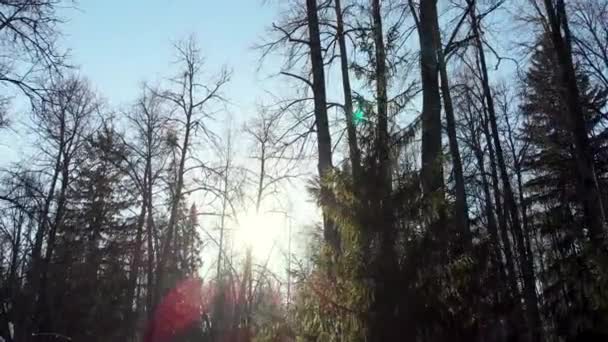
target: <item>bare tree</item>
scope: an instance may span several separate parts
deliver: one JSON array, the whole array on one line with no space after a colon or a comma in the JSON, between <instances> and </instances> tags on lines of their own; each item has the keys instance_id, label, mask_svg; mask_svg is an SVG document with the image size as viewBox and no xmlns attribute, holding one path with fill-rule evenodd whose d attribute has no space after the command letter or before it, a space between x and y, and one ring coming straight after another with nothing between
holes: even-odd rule
<instances>
[{"instance_id":1,"label":"bare tree","mask_svg":"<svg viewBox=\"0 0 608 342\"><path fill-rule=\"evenodd\" d=\"M134 296L142 260L143 252L146 251L146 309L148 317L152 314L154 281L155 250L153 241L155 233L154 214L154 194L167 162L168 150L165 143L167 120L166 104L157 93L144 86L140 97L126 116L130 134L123 141L127 148L127 152L123 157L125 172L131 180L141 203L136 225L136 233L130 277L129 297L133 298L137 305L139 296ZM133 319L134 311L130 309L128 314ZM146 243L144 249L144 235Z\"/></svg>"},{"instance_id":2,"label":"bare tree","mask_svg":"<svg viewBox=\"0 0 608 342\"><path fill-rule=\"evenodd\" d=\"M495 206L492 199L490 183L488 179L488 174L485 154L489 149L492 157L495 155L491 146L484 146L483 140L485 123L483 119L482 108L479 108L479 101L474 101L473 89L462 83L455 95L457 108L461 115L461 123L465 131L463 140L473 154L475 159L481 181L484 205L483 209L486 217L487 227L492 243L491 250L494 266L497 270L501 280L507 285L507 276L503 264L503 260L497 222L494 212ZM512 277L508 279L511 290L517 293L517 277L513 274L514 270L512 253L510 249L504 251L507 255L507 260L509 272ZM502 213L500 210L501 222L503 222Z\"/></svg>"},{"instance_id":3,"label":"bare tree","mask_svg":"<svg viewBox=\"0 0 608 342\"><path fill-rule=\"evenodd\" d=\"M37 77L41 76L48 77L60 71L65 67L65 55L58 46L57 40L62 19L58 16L57 9L64 2L60 0L1 0L0 5L0 44L3 48L2 61L0 65L0 84L15 88L33 100L40 99L48 89ZM2 101L7 101L7 97L2 96ZM37 104L34 100L31 104Z\"/></svg>"},{"instance_id":4,"label":"bare tree","mask_svg":"<svg viewBox=\"0 0 608 342\"><path fill-rule=\"evenodd\" d=\"M31 267L27 277L28 281L28 287L26 293L38 296L38 302L27 304L30 308L25 310L25 322L20 333L28 333L36 327L29 325L42 316L46 318L52 315L46 302L46 282L48 270L48 266L53 254L58 231L61 227L66 207L66 195L68 188L73 180L73 169L91 127L92 117L99 110L99 103L95 95L84 80L73 77L51 85L50 99L42 101L34 110L34 132L39 136L40 142L39 147L43 157L43 166L47 166L51 171L48 181L48 187L44 191L44 198L37 219L37 227L32 248ZM31 311L34 305L37 307L36 311Z\"/></svg>"},{"instance_id":5,"label":"bare tree","mask_svg":"<svg viewBox=\"0 0 608 342\"><path fill-rule=\"evenodd\" d=\"M180 131L172 140L171 144L175 144L177 153L175 176L171 191L170 211L166 234L163 239L162 249L158 258L156 289L158 299L166 280L167 265L172 265L171 247L173 242L180 204L185 193L184 189L186 173L197 169L187 165L188 161L195 162L192 151L194 145L193 140L197 133L202 133L208 141L213 142L213 133L207 128L207 121L213 119L215 106L225 101L221 93L222 88L230 80L230 73L223 69L209 85L202 83L203 71L203 61L200 51L192 37L187 40L176 45L176 49L181 70L178 75L170 79L171 87L156 94L168 102L173 108L174 115L170 120L176 124Z\"/></svg>"},{"instance_id":6,"label":"bare tree","mask_svg":"<svg viewBox=\"0 0 608 342\"><path fill-rule=\"evenodd\" d=\"M608 1L604 0L599 0L595 1L575 1L570 4L572 27L573 31L572 34L573 54L580 59L580 62L584 67L597 82L608 88Z\"/></svg>"},{"instance_id":7,"label":"bare tree","mask_svg":"<svg viewBox=\"0 0 608 342\"><path fill-rule=\"evenodd\" d=\"M514 324L521 330L524 326L522 314L523 309L520 303L519 276L517 272L516 257L513 252L507 219L505 213L497 168L496 155L489 126L489 122L483 92L481 85L474 81L480 76L467 74L477 71L468 69L466 74L460 79L461 83L455 92L458 112L461 114L465 132L464 141L474 157L479 176L483 206L481 210L485 213L487 229L490 236L491 245L490 250L501 298L507 305L504 311L498 314L506 314L509 321L513 320Z\"/></svg>"},{"instance_id":8,"label":"bare tree","mask_svg":"<svg viewBox=\"0 0 608 342\"><path fill-rule=\"evenodd\" d=\"M234 210L231 210L231 191L230 187L231 175L234 160L233 138L231 128L228 128L225 144L225 148L221 151L223 155L223 167L221 175L221 190L220 194L221 200L221 207L219 229L219 237L216 278L219 285L223 279L222 270L223 262L227 260L225 253L225 235L228 216L234 216ZM233 215L230 215L231 211Z\"/></svg>"},{"instance_id":9,"label":"bare tree","mask_svg":"<svg viewBox=\"0 0 608 342\"><path fill-rule=\"evenodd\" d=\"M542 339L541 321L536 290L533 260L531 255L526 253L524 233L522 229L520 215L508 171L499 131L494 96L491 88L485 52L486 47L480 27L481 20L477 13L476 5L471 5L470 16L471 30L473 34L475 51L480 73L480 79L483 91L485 104L487 111L493 146L495 150L496 163L503 190L505 209L511 224L511 228L514 235L519 256L520 266L524 282L523 293L526 306L527 319L532 339L538 341Z\"/></svg>"},{"instance_id":10,"label":"bare tree","mask_svg":"<svg viewBox=\"0 0 608 342\"><path fill-rule=\"evenodd\" d=\"M36 222L36 213L42 198L40 192L42 187L37 176L18 166L15 171L4 170L2 185L3 191L0 197L2 202L0 226L0 242L1 254L7 253L6 259L0 259L0 263L7 268L2 270L4 274L3 283L0 287L0 294L6 297L3 307L0 311L0 319L5 323L0 326L0 331L10 331L10 325L20 321L23 316L24 303L20 295L25 278L28 262L28 255L31 251L30 237Z\"/></svg>"},{"instance_id":11,"label":"bare tree","mask_svg":"<svg viewBox=\"0 0 608 342\"><path fill-rule=\"evenodd\" d=\"M260 108L257 115L245 125L244 130L250 141L251 145L252 153L249 158L253 159L256 163L255 169L251 171L255 177L255 193L254 204L257 212L259 212L265 199L269 196L278 195L281 187L285 183L302 175L298 170L299 159L297 147L279 139L284 138L281 133L281 112L272 112L265 108Z\"/></svg>"}]
</instances>

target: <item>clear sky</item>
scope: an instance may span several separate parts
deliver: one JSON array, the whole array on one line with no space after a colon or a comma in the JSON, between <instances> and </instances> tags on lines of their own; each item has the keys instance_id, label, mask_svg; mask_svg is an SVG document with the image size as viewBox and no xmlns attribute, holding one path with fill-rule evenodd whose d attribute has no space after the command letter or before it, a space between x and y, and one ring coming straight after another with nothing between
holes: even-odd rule
<instances>
[{"instance_id":1,"label":"clear sky","mask_svg":"<svg viewBox=\"0 0 608 342\"><path fill-rule=\"evenodd\" d=\"M272 1L254 0L76 0L76 7L61 8L59 15L66 21L60 28L63 34L60 45L70 51L70 63L79 68L81 75L89 79L92 85L108 103L110 109L117 110L122 109L134 102L139 94L143 80L155 83L171 75L171 64L175 59L173 43L194 34L207 61L206 68L212 75L225 65L233 71L232 80L225 88L225 94L231 103L229 109L238 125L255 112L255 104L262 101L266 90L273 88L273 82L268 79L269 73L256 72L260 52L252 50L253 45L260 42L261 37L276 15L276 9L271 5ZM26 148L28 144L13 144L16 138L25 141L26 137L22 126L14 125L0 136L0 159L5 161L14 160L27 153ZM13 104L13 117L15 123L27 121L27 107L17 100Z\"/></svg>"},{"instance_id":2,"label":"clear sky","mask_svg":"<svg viewBox=\"0 0 608 342\"><path fill-rule=\"evenodd\" d=\"M250 48L257 42L267 26L271 24L274 13L272 6L263 4L261 0L79 0L78 9L65 10L63 15L68 21L63 30L65 46L71 49L72 62L79 66L82 72L113 106L128 104L138 95L138 85L145 80L154 82L167 75L173 56L172 42L192 34L197 38L210 70L218 70L224 64L234 71L232 81L227 90L227 97L237 106L233 110L235 115L242 115L249 111L262 91L260 80L264 75L257 76L256 69L259 54Z\"/></svg>"}]
</instances>

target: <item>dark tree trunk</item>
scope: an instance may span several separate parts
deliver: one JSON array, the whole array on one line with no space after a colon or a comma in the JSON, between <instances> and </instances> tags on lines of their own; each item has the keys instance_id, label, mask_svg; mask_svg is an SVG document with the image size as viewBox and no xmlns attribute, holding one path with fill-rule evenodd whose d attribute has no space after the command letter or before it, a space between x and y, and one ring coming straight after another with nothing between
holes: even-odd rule
<instances>
[{"instance_id":1,"label":"dark tree trunk","mask_svg":"<svg viewBox=\"0 0 608 342\"><path fill-rule=\"evenodd\" d=\"M154 137L153 128L153 123L149 121L147 126L146 139L146 155L144 177L144 187L142 191L147 214L146 223L147 264L146 281L147 286L146 297L146 307L148 321L152 318L153 313L155 288L154 275L154 268L156 252L154 246L154 233L155 235L153 204L153 189L155 178L153 175L152 163L153 155L153 141Z\"/></svg>"},{"instance_id":2,"label":"dark tree trunk","mask_svg":"<svg viewBox=\"0 0 608 342\"><path fill-rule=\"evenodd\" d=\"M265 178L266 158L266 144L265 142L260 145L261 150L260 159L260 172L258 180L257 194L256 199L256 214L259 212L261 205L263 195Z\"/></svg>"},{"instance_id":3,"label":"dark tree trunk","mask_svg":"<svg viewBox=\"0 0 608 342\"><path fill-rule=\"evenodd\" d=\"M517 331L510 332L515 336L520 335L525 329L525 317L523 317L524 308L521 303L521 295L518 284L519 276L515 264L515 256L514 256L508 229L507 220L503 208L503 203L501 199L500 183L498 175L497 164L491 135L487 115L484 115L483 124L483 129L488 149L489 155L492 183L495 205L494 207L498 218L498 227L503 246L507 270L507 281L510 291L509 295L511 302L507 308L513 309L509 313L509 318L514 324Z\"/></svg>"},{"instance_id":4,"label":"dark tree trunk","mask_svg":"<svg viewBox=\"0 0 608 342\"><path fill-rule=\"evenodd\" d=\"M69 175L71 159L64 150L62 161L61 176L61 182L57 199L57 208L53 222L49 227L49 231L45 255L42 259L40 269L40 278L39 295L37 305L36 316L39 320L39 326L38 327L40 331L45 331L53 328L52 322L54 318L53 310L55 306L53 302L53 296L49 291L48 282L49 268L52 262L58 230L62 228L63 224L63 218L66 207L66 198L69 182Z\"/></svg>"},{"instance_id":5,"label":"dark tree trunk","mask_svg":"<svg viewBox=\"0 0 608 342\"><path fill-rule=\"evenodd\" d=\"M471 246L471 236L469 228L468 209L462 163L458 143L456 132L454 110L450 90L449 80L447 72L447 68L442 46L438 20L437 16L435 16L435 40L438 46L437 50L437 55L438 65L441 82L441 93L442 93L447 126L447 132L450 152L453 168L455 187L455 221L462 237L459 240L469 251Z\"/></svg>"},{"instance_id":6,"label":"dark tree trunk","mask_svg":"<svg viewBox=\"0 0 608 342\"><path fill-rule=\"evenodd\" d=\"M140 213L137 220L136 229L136 235L132 263L130 268L127 293L128 303L132 304L126 308L127 325L131 326L135 326L138 298L136 294L137 280L139 276L139 273L142 256L143 240L143 231L145 223L145 218L147 205L146 201L148 197L145 195L146 185L144 184L141 190L142 203ZM133 305L135 305L135 310L133 306Z\"/></svg>"},{"instance_id":7,"label":"dark tree trunk","mask_svg":"<svg viewBox=\"0 0 608 342\"><path fill-rule=\"evenodd\" d=\"M16 278L17 280L18 260L19 254L21 246L22 230L23 226L23 218L22 214L19 214L19 218L16 225L16 229L14 239L12 243L11 258L8 277L7 282L10 293L9 297L12 297L17 289L18 288Z\"/></svg>"},{"instance_id":8,"label":"dark tree trunk","mask_svg":"<svg viewBox=\"0 0 608 342\"><path fill-rule=\"evenodd\" d=\"M152 189L151 166L148 164L148 179L146 192L147 200L147 230L146 234L147 244L147 292L146 305L148 317L150 320L153 314L155 282L154 275L155 254L154 241L154 233L155 235L152 197Z\"/></svg>"},{"instance_id":9,"label":"dark tree trunk","mask_svg":"<svg viewBox=\"0 0 608 342\"><path fill-rule=\"evenodd\" d=\"M29 336L36 322L37 317L35 313L37 306L36 298L39 298L39 294L41 289L41 271L44 262L42 254L42 249L44 238L49 226L50 220L49 214L52 203L54 201L56 188L62 168L62 162L63 152L65 148L65 120L62 120L59 128L59 141L57 154L55 158L55 163L49 189L44 202L43 208L38 217L38 226L36 232L32 249L31 263L31 267L26 277L27 281L25 292L25 297L29 299L24 305L21 329L17 332L17 336L16 340L28 340Z\"/></svg>"},{"instance_id":10,"label":"dark tree trunk","mask_svg":"<svg viewBox=\"0 0 608 342\"><path fill-rule=\"evenodd\" d=\"M158 301L163 291L163 287L168 286L166 283L166 274L169 268L173 266L175 262L174 253L171 248L174 238L179 212L179 208L182 198L184 183L185 165L187 158L188 151L190 148L190 135L192 132L192 123L194 107L193 101L194 81L194 71L190 60L188 67L190 67L184 76L188 78L184 82L188 90L189 100L189 105L185 111L186 120L184 126L184 136L183 141L180 147L180 157L177 172L177 181L172 195L170 215L167 227L167 234L162 246L158 261L154 301Z\"/></svg>"},{"instance_id":11,"label":"dark tree trunk","mask_svg":"<svg viewBox=\"0 0 608 342\"><path fill-rule=\"evenodd\" d=\"M221 284L224 278L222 272L223 260L225 256L224 250L224 245L225 225L227 212L229 184L230 160L229 153L226 153L227 157L225 165L223 172L223 177L222 181L223 185L222 194L222 203L220 223L220 235L219 240L217 262L217 266L216 275L218 284ZM229 145L228 149L230 149L230 141Z\"/></svg>"},{"instance_id":12,"label":"dark tree trunk","mask_svg":"<svg viewBox=\"0 0 608 342\"><path fill-rule=\"evenodd\" d=\"M387 92L387 78L386 55L384 43L380 0L372 0L373 29L376 65L375 66L376 88L377 112L378 117L377 138L377 150L379 162L379 171L383 200L388 200L391 192L392 182L390 156L388 121L388 111L387 107L388 103ZM390 208L390 204L383 206Z\"/></svg>"},{"instance_id":13,"label":"dark tree trunk","mask_svg":"<svg viewBox=\"0 0 608 342\"><path fill-rule=\"evenodd\" d=\"M502 295L509 295L509 283L511 288L517 290L515 277L512 278L512 282L510 285L502 260L501 246L496 218L494 214L494 205L491 194L489 181L487 176L487 172L482 147L480 133L476 128L475 123L475 119L471 116L469 119L469 129L472 140L472 148L478 165L481 178L481 184L484 197L484 208L488 226L488 230L492 244L491 249L493 263L496 271L497 278L501 283L497 285L502 289ZM479 125L483 125L483 118L478 118ZM512 265L512 256L510 256L510 261ZM470 96L467 101L471 101ZM490 156L493 157L493 151ZM495 167L492 171L495 173Z\"/></svg>"},{"instance_id":14,"label":"dark tree trunk","mask_svg":"<svg viewBox=\"0 0 608 342\"><path fill-rule=\"evenodd\" d=\"M519 254L524 286L523 287L524 300L526 304L526 310L530 332L534 341L542 341L540 312L539 312L532 256L526 253L524 234L521 228L520 220L514 195L507 170L498 130L495 107L492 93L490 88L484 49L478 26L478 19L474 6L470 11L471 17L471 24L478 55L481 74L481 79L483 91L489 117L492 138L494 145L498 169L502 183L506 209L509 214L512 229L516 238L516 244Z\"/></svg>"},{"instance_id":15,"label":"dark tree trunk","mask_svg":"<svg viewBox=\"0 0 608 342\"><path fill-rule=\"evenodd\" d=\"M498 218L498 226L505 256L508 274L509 275L508 280L511 291L511 296L515 301L519 301L520 295L519 289L517 283L518 276L515 265L513 251L507 225L507 223L502 206L500 184L496 163L496 158L487 119L484 119L483 128L487 143L489 155L492 183L494 198L496 215Z\"/></svg>"},{"instance_id":16,"label":"dark tree trunk","mask_svg":"<svg viewBox=\"0 0 608 342\"><path fill-rule=\"evenodd\" d=\"M423 195L429 202L429 207L443 206L444 190L442 163L441 122L441 100L439 91L437 51L439 46L436 40L435 26L437 15L436 0L420 0L420 17L418 33L419 33L421 59L420 63L423 98L422 117L422 165L421 174ZM431 224L438 221L440 213L431 208L428 219Z\"/></svg>"},{"instance_id":17,"label":"dark tree trunk","mask_svg":"<svg viewBox=\"0 0 608 342\"><path fill-rule=\"evenodd\" d=\"M306 6L309 35L310 55L312 70L312 84L314 100L314 111L316 123L317 142L318 152L318 169L319 175L322 180L321 193L322 200L326 203L331 202L331 190L325 186L323 180L331 171L333 167L332 163L331 140L327 111L324 64L320 39L319 21L317 4L316 0L306 0ZM324 212L323 216L324 226L324 239L337 253L340 249L339 237L333 220Z\"/></svg>"},{"instance_id":18,"label":"dark tree trunk","mask_svg":"<svg viewBox=\"0 0 608 342\"><path fill-rule=\"evenodd\" d=\"M369 339L375 341L395 341L399 339L398 332L398 324L396 320L396 283L397 263L395 247L395 231L391 196L392 190L392 177L391 170L388 122L387 74L386 59L380 0L371 0L372 8L373 32L375 52L375 70L377 113L378 117L377 129L376 152L378 156L378 169L375 183L377 188L374 192L377 196L374 201L378 204L374 206L375 225L380 247L374 261L374 302L371 307L372 315L369 330Z\"/></svg>"},{"instance_id":19,"label":"dark tree trunk","mask_svg":"<svg viewBox=\"0 0 608 342\"><path fill-rule=\"evenodd\" d=\"M602 202L602 197L598 188L585 120L585 116L580 101L580 96L572 57L571 38L566 10L563 0L556 0L554 5L553 0L544 0L550 27L550 32L559 67L563 90L569 115L569 121L572 135L574 139L576 169L579 180L576 184L577 192L583 207L585 220L588 227L590 240L598 252L605 250L605 241L606 237L604 208Z\"/></svg>"},{"instance_id":20,"label":"dark tree trunk","mask_svg":"<svg viewBox=\"0 0 608 342\"><path fill-rule=\"evenodd\" d=\"M344 109L347 128L349 151L354 182L355 185L361 181L361 158L357 140L356 131L353 119L353 106L352 91L350 82L348 62L348 55L344 30L343 13L342 14L341 0L335 0L335 9L337 25L336 28L336 34L340 51L340 63L344 96Z\"/></svg>"}]
</instances>

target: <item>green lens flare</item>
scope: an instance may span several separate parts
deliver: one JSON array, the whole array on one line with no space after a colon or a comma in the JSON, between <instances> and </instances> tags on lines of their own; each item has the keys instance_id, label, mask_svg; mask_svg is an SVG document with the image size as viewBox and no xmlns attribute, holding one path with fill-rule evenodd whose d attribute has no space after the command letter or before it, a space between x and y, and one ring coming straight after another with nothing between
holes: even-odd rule
<instances>
[{"instance_id":1,"label":"green lens flare","mask_svg":"<svg viewBox=\"0 0 608 342\"><path fill-rule=\"evenodd\" d=\"M364 121L365 120L365 116L363 111L361 108L357 108L357 109L353 114L353 119L355 123L360 123Z\"/></svg>"}]
</instances>

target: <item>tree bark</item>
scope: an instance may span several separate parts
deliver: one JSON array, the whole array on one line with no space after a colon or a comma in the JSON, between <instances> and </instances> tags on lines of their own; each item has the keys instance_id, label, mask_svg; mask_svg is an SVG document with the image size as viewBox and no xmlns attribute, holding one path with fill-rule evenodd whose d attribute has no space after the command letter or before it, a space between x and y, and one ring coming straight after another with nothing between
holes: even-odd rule
<instances>
[{"instance_id":1,"label":"tree bark","mask_svg":"<svg viewBox=\"0 0 608 342\"><path fill-rule=\"evenodd\" d=\"M380 0L372 0L373 33L374 37L375 53L376 94L378 122L377 133L377 150L379 161L379 171L383 200L389 201L392 183L390 156L390 146L388 124L388 110L386 56L383 33L381 9ZM390 202L383 206L390 208Z\"/></svg>"},{"instance_id":2,"label":"tree bark","mask_svg":"<svg viewBox=\"0 0 608 342\"><path fill-rule=\"evenodd\" d=\"M187 116L184 139L181 148L181 152L180 161L177 173L177 182L173 196L169 220L167 227L167 236L162 246L162 250L159 259L157 274L157 281L156 285L157 289L157 295L155 300L158 300L162 286L167 285L163 283L165 280L166 268L172 265L173 260L171 260L171 245L174 237L179 211L179 205L181 201L184 181L184 173L187 151L189 148L189 142L191 130L191 112Z\"/></svg>"},{"instance_id":3,"label":"tree bark","mask_svg":"<svg viewBox=\"0 0 608 342\"><path fill-rule=\"evenodd\" d=\"M521 229L519 214L517 208L513 191L507 170L498 130L495 106L490 86L481 33L478 26L478 20L475 7L472 7L470 11L471 19L471 26L475 40L481 74L481 80L486 104L486 108L488 112L492 138L494 145L498 169L502 183L506 209L508 211L512 229L516 238L516 244L520 258L520 265L524 282L523 290L529 329L533 341L542 341L541 329L542 329L537 296L532 256L526 253L524 234Z\"/></svg>"},{"instance_id":4,"label":"tree bark","mask_svg":"<svg viewBox=\"0 0 608 342\"><path fill-rule=\"evenodd\" d=\"M126 308L127 324L132 325L135 323L137 306L138 299L135 292L137 284L142 256L143 234L143 230L145 223L145 218L147 205L146 201L147 197L145 194L146 185L145 184L141 190L142 203L136 226L136 233L135 244L132 263L130 268L127 295L129 301L132 305ZM133 304L135 304L135 311L133 308Z\"/></svg>"},{"instance_id":5,"label":"tree bark","mask_svg":"<svg viewBox=\"0 0 608 342\"><path fill-rule=\"evenodd\" d=\"M519 277L516 267L511 240L501 198L500 181L498 175L497 164L489 126L489 121L486 114L484 115L483 122L483 129L489 154L493 193L495 202L494 206L498 220L498 226L505 256L507 275L507 283L509 287L509 297L511 301L509 308L513 310L509 314L509 319L515 326L515 331L511 332L513 336L519 336L525 329L526 319L523 315L524 311L521 301L521 293L518 285ZM484 111L487 111L484 103Z\"/></svg>"},{"instance_id":6,"label":"tree bark","mask_svg":"<svg viewBox=\"0 0 608 342\"><path fill-rule=\"evenodd\" d=\"M422 120L422 165L421 174L423 195L432 207L442 206L444 186L442 164L441 119L441 100L439 91L437 50L439 46L436 40L435 26L437 15L436 0L420 0L420 17L419 28L421 77L423 97ZM430 213L430 223L438 220L438 211L431 208Z\"/></svg>"},{"instance_id":7,"label":"tree bark","mask_svg":"<svg viewBox=\"0 0 608 342\"><path fill-rule=\"evenodd\" d=\"M514 260L513 251L507 225L507 221L502 208L500 185L496 163L496 159L492 139L488 125L488 121L485 117L483 125L484 134L486 138L489 155L494 201L494 206L498 220L498 226L505 256L508 274L508 281L510 288L512 297L515 301L519 301L520 295L519 289L517 283L518 276Z\"/></svg>"},{"instance_id":8,"label":"tree bark","mask_svg":"<svg viewBox=\"0 0 608 342\"><path fill-rule=\"evenodd\" d=\"M223 248L225 228L225 222L226 214L228 203L228 187L230 167L230 146L231 142L229 136L228 145L228 150L226 154L226 163L224 168L223 177L223 188L222 193L223 193L221 214L220 223L220 233L218 251L216 279L217 286L222 283L222 264L223 256L225 256L223 252Z\"/></svg>"},{"instance_id":9,"label":"tree bark","mask_svg":"<svg viewBox=\"0 0 608 342\"><path fill-rule=\"evenodd\" d=\"M580 101L580 95L576 79L576 75L572 58L571 37L567 15L563 0L556 0L555 6L552 0L544 0L550 27L550 32L555 51L567 106L571 131L574 140L576 169L579 180L576 185L578 195L583 206L585 221L589 229L589 237L597 252L605 251L606 245L606 233L604 208L601 195L598 186L586 126L584 113Z\"/></svg>"},{"instance_id":10,"label":"tree bark","mask_svg":"<svg viewBox=\"0 0 608 342\"><path fill-rule=\"evenodd\" d=\"M147 199L146 203L147 205L147 230L146 234L147 244L147 294L146 304L148 319L151 319L153 314L154 298L155 285L154 280L154 267L156 256L154 245L154 218L153 213L152 190L153 188L151 172L151 166L148 161L148 177L146 193Z\"/></svg>"},{"instance_id":11,"label":"tree bark","mask_svg":"<svg viewBox=\"0 0 608 342\"><path fill-rule=\"evenodd\" d=\"M335 9L337 25L336 28L336 34L340 51L340 63L344 96L344 110L346 122L349 150L349 154L351 162L352 171L355 187L361 180L361 158L356 135L356 130L353 119L353 106L352 91L350 82L348 62L348 55L344 30L343 13L342 14L341 0L335 0Z\"/></svg>"},{"instance_id":12,"label":"tree bark","mask_svg":"<svg viewBox=\"0 0 608 342\"><path fill-rule=\"evenodd\" d=\"M441 82L441 92L443 96L444 109L446 117L448 139L454 174L455 190L455 220L462 235L460 240L469 251L472 243L472 238L469 227L468 209L462 163L457 138L455 124L455 115L450 90L449 80L447 72L447 68L442 46L438 20L437 16L435 16L435 40L438 44L437 53L438 66Z\"/></svg>"},{"instance_id":13,"label":"tree bark","mask_svg":"<svg viewBox=\"0 0 608 342\"><path fill-rule=\"evenodd\" d=\"M194 56L191 54L184 56L187 68L184 73L182 103L185 116L184 131L184 135L182 143L179 147L180 153L179 165L177 171L177 180L173 194L169 219L167 226L167 235L163 244L157 267L156 290L156 294L154 300L158 301L165 285L167 268L174 265L175 260L173 260L171 246L174 239L175 231L179 213L179 208L182 198L184 183L185 165L190 147L190 136L192 132L193 124L193 118L195 107L194 101L195 73L196 73Z\"/></svg>"},{"instance_id":14,"label":"tree bark","mask_svg":"<svg viewBox=\"0 0 608 342\"><path fill-rule=\"evenodd\" d=\"M9 292L9 298L15 295L17 288L17 282L16 284L18 265L18 259L21 246L22 232L23 225L24 221L23 215L20 213L16 223L16 229L14 239L11 243L12 246L8 277L7 276L7 281Z\"/></svg>"},{"instance_id":15,"label":"tree bark","mask_svg":"<svg viewBox=\"0 0 608 342\"><path fill-rule=\"evenodd\" d=\"M256 214L259 214L259 212L261 205L263 195L266 167L266 141L262 141L260 148L261 149L260 162L260 172L258 180L257 194L256 199Z\"/></svg>"},{"instance_id":16,"label":"tree bark","mask_svg":"<svg viewBox=\"0 0 608 342\"><path fill-rule=\"evenodd\" d=\"M52 296L47 285L49 271L55 247L58 230L62 227L64 214L66 207L66 195L69 183L69 173L71 164L70 149L68 146L63 152L61 171L61 181L57 198L57 207L53 223L49 225L47 244L44 257L42 259L39 270L40 274L39 299L37 304L36 317L40 318L38 327L41 332L53 328L52 322L54 318L53 310L54 306L52 302Z\"/></svg>"},{"instance_id":17,"label":"tree bark","mask_svg":"<svg viewBox=\"0 0 608 342\"><path fill-rule=\"evenodd\" d=\"M399 339L396 318L396 282L395 275L398 271L395 244L396 235L394 224L392 201L392 180L390 154L390 139L388 127L388 107L386 55L383 32L381 5L379 0L371 0L372 8L373 32L375 52L375 70L377 113L378 117L377 124L376 152L378 156L378 171L376 176L377 196L374 200L378 204L373 207L379 245L378 254L374 263L374 301L371 308L373 313L369 329L369 340L378 341L394 341Z\"/></svg>"},{"instance_id":18,"label":"tree bark","mask_svg":"<svg viewBox=\"0 0 608 342\"><path fill-rule=\"evenodd\" d=\"M472 149L478 165L482 183L481 185L484 196L484 208L488 226L488 230L492 244L491 250L493 263L496 270L497 279L501 282L498 286L503 289L503 293L507 296L512 288L517 292L516 277L511 277L512 283L510 283L505 270L502 259L500 238L498 232L498 227L495 215L493 210L494 206L492 199L490 188L490 183L488 179L479 131L475 128L475 119L471 116L469 119L469 130L472 141ZM479 125L484 125L482 118L478 118ZM490 152L490 157L493 158L493 152L491 146L489 146ZM513 261L509 250L511 266ZM467 101L471 101L470 97L467 97ZM496 173L495 168L491 172ZM498 180L494 183L498 184Z\"/></svg>"},{"instance_id":19,"label":"tree bark","mask_svg":"<svg viewBox=\"0 0 608 342\"><path fill-rule=\"evenodd\" d=\"M25 291L25 297L30 298L40 298L41 287L41 272L44 262L42 254L42 248L45 234L48 229L50 221L50 209L55 197L55 192L62 168L62 162L63 152L65 148L65 120L61 120L59 130L59 138L57 154L55 158L54 168L48 192L45 199L43 208L38 217L38 225L34 240L34 244L32 249L31 266L30 270L27 274L27 283ZM27 340L37 318L34 314L38 304L35 300L31 300L24 304L25 307L23 311L24 315L22 322L21 337L18 332L17 340Z\"/></svg>"},{"instance_id":20,"label":"tree bark","mask_svg":"<svg viewBox=\"0 0 608 342\"><path fill-rule=\"evenodd\" d=\"M321 198L324 203L330 203L332 196L331 191L324 183L325 178L331 171L333 167L332 163L331 140L328 121L324 65L320 35L318 11L316 0L306 0L306 9L309 34L310 56L312 71L312 88L314 100L314 110L316 125L318 156L318 170L321 181ZM324 209L323 217L324 225L324 239L333 250L337 252L340 250L340 246L339 237L335 225Z\"/></svg>"}]
</instances>

